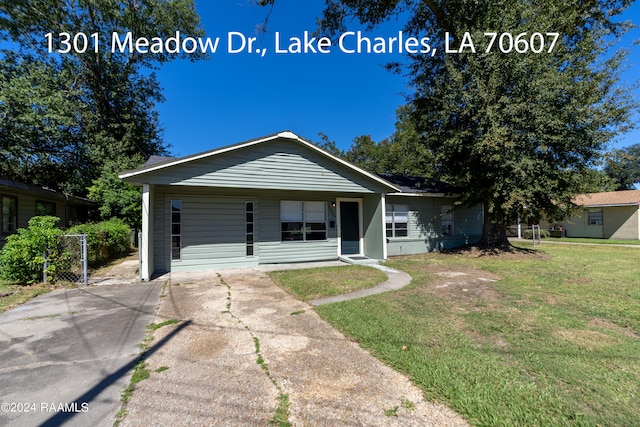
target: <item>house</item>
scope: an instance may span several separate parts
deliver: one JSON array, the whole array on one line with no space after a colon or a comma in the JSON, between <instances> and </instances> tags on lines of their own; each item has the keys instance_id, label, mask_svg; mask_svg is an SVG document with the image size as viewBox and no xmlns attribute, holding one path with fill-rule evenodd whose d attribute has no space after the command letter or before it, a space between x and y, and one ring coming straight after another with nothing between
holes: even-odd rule
<instances>
[{"instance_id":1,"label":"house","mask_svg":"<svg viewBox=\"0 0 640 427\"><path fill-rule=\"evenodd\" d=\"M41 187L33 186L4 179L0 179L0 225L0 248L4 245L5 237L16 232L17 228L27 228L29 219L34 216L45 215L56 216L60 218L59 226L64 227L74 223L83 222L87 220L89 210L95 208L95 203L87 199L73 196Z\"/></svg>"},{"instance_id":2,"label":"house","mask_svg":"<svg viewBox=\"0 0 640 427\"><path fill-rule=\"evenodd\" d=\"M575 204L582 207L580 213L574 215L565 221L556 224L562 226L566 233L566 237L575 237L640 240L640 190L627 190L623 191L592 193L580 195L573 200Z\"/></svg>"},{"instance_id":3,"label":"house","mask_svg":"<svg viewBox=\"0 0 640 427\"><path fill-rule=\"evenodd\" d=\"M336 157L289 131L177 159L154 160L139 169L123 172L119 178L142 188L143 217L141 250L142 278L147 281L153 274L174 271L255 266L265 264L344 259L351 262L386 259L389 255L417 253L476 242L481 236L482 208L453 209L454 195L444 193L441 188L414 188L396 178L377 176Z\"/></svg>"}]
</instances>

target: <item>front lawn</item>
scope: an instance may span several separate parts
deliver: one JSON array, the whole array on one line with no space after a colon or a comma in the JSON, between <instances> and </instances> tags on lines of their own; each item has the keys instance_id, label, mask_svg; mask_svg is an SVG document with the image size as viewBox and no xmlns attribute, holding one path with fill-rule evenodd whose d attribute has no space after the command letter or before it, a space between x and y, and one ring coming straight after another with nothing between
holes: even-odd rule
<instances>
[{"instance_id":1,"label":"front lawn","mask_svg":"<svg viewBox=\"0 0 640 427\"><path fill-rule=\"evenodd\" d=\"M344 266L323 268L314 268L298 270L277 271L268 273L272 280L277 284L285 288L299 299L307 301L317 298L337 295L375 286L385 281L388 277L383 272L374 268L358 265L348 265Z\"/></svg>"},{"instance_id":2,"label":"front lawn","mask_svg":"<svg viewBox=\"0 0 640 427\"><path fill-rule=\"evenodd\" d=\"M317 307L316 312L395 369L405 373L421 388L428 399L444 402L475 425L588 425L627 426L640 424L640 255L637 249L606 246L545 245L532 254L509 254L500 257L463 254L429 254L393 259L386 265L409 272L414 279L411 285L398 291L356 300ZM307 277L298 271L295 279L303 284Z\"/></svg>"},{"instance_id":3,"label":"front lawn","mask_svg":"<svg viewBox=\"0 0 640 427\"><path fill-rule=\"evenodd\" d=\"M640 245L640 240L617 240L609 239L587 238L578 238L565 237L561 238L548 238L543 240L544 243L548 241L553 242L577 243L600 244L610 244L633 245Z\"/></svg>"}]
</instances>

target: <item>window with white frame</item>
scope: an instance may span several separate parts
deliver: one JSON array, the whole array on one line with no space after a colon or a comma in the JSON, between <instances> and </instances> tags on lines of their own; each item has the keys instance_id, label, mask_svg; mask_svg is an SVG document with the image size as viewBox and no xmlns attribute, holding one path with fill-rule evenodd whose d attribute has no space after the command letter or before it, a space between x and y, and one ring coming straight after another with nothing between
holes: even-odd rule
<instances>
[{"instance_id":1,"label":"window with white frame","mask_svg":"<svg viewBox=\"0 0 640 427\"><path fill-rule=\"evenodd\" d=\"M246 256L254 256L254 202L245 202L245 222L246 244Z\"/></svg>"},{"instance_id":2,"label":"window with white frame","mask_svg":"<svg viewBox=\"0 0 640 427\"><path fill-rule=\"evenodd\" d=\"M409 235L408 229L409 221L409 209L408 205L392 204L388 204L386 207L386 235L388 238L395 237L408 237Z\"/></svg>"},{"instance_id":3,"label":"window with white frame","mask_svg":"<svg viewBox=\"0 0 640 427\"><path fill-rule=\"evenodd\" d=\"M588 224L591 225L602 225L603 223L603 213L602 208L592 208L588 210Z\"/></svg>"},{"instance_id":4,"label":"window with white frame","mask_svg":"<svg viewBox=\"0 0 640 427\"><path fill-rule=\"evenodd\" d=\"M280 208L281 236L281 241L308 241L327 240L327 235L326 218L327 202L309 201L281 201Z\"/></svg>"},{"instance_id":5,"label":"window with white frame","mask_svg":"<svg viewBox=\"0 0 640 427\"><path fill-rule=\"evenodd\" d=\"M441 205L441 231L442 235L452 235L453 233L454 224L453 207L450 205Z\"/></svg>"},{"instance_id":6,"label":"window with white frame","mask_svg":"<svg viewBox=\"0 0 640 427\"><path fill-rule=\"evenodd\" d=\"M181 249L182 245L181 238L181 225L182 205L181 200L171 200L171 260L181 260Z\"/></svg>"}]
</instances>

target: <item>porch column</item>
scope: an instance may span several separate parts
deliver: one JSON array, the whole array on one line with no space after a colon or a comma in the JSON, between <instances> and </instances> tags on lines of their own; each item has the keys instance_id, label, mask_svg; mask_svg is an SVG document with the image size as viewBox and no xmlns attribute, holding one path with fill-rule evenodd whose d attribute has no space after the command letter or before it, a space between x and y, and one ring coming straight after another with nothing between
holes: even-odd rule
<instances>
[{"instance_id":1,"label":"porch column","mask_svg":"<svg viewBox=\"0 0 640 427\"><path fill-rule=\"evenodd\" d=\"M383 258L385 261L388 257L387 239L386 234L386 196L383 192L381 195L382 218L382 230L383 252Z\"/></svg>"},{"instance_id":2,"label":"porch column","mask_svg":"<svg viewBox=\"0 0 640 427\"><path fill-rule=\"evenodd\" d=\"M154 221L153 208L153 186L149 184L143 184L142 195L142 236L139 249L140 263L140 277L142 281L149 281L153 273L154 269L153 235Z\"/></svg>"}]
</instances>

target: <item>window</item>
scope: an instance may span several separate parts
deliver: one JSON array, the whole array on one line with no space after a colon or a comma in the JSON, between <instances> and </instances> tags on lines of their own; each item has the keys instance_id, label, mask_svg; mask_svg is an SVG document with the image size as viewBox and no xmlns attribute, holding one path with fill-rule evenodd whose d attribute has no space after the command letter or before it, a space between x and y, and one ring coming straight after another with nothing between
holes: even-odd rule
<instances>
[{"instance_id":1,"label":"window","mask_svg":"<svg viewBox=\"0 0 640 427\"><path fill-rule=\"evenodd\" d=\"M453 209L451 205L441 205L441 231L442 235L452 235L453 233L454 222L453 221Z\"/></svg>"},{"instance_id":2,"label":"window","mask_svg":"<svg viewBox=\"0 0 640 427\"><path fill-rule=\"evenodd\" d=\"M314 241L327 239L326 220L326 202L319 202L311 201L307 202L295 201L281 201L280 218L281 216L281 241Z\"/></svg>"},{"instance_id":3,"label":"window","mask_svg":"<svg viewBox=\"0 0 640 427\"><path fill-rule=\"evenodd\" d=\"M51 202L36 200L36 216L56 216L56 206L55 202Z\"/></svg>"},{"instance_id":4,"label":"window","mask_svg":"<svg viewBox=\"0 0 640 427\"><path fill-rule=\"evenodd\" d=\"M171 260L181 260L181 221L182 205L181 200L171 200Z\"/></svg>"},{"instance_id":5,"label":"window","mask_svg":"<svg viewBox=\"0 0 640 427\"><path fill-rule=\"evenodd\" d=\"M386 211L386 237L408 237L409 209L408 205L388 204Z\"/></svg>"},{"instance_id":6,"label":"window","mask_svg":"<svg viewBox=\"0 0 640 427\"><path fill-rule=\"evenodd\" d=\"M254 256L254 202L245 202L245 221L246 243L246 256Z\"/></svg>"},{"instance_id":7,"label":"window","mask_svg":"<svg viewBox=\"0 0 640 427\"><path fill-rule=\"evenodd\" d=\"M603 223L603 215L602 208L594 208L588 210L588 224L591 225L602 225Z\"/></svg>"},{"instance_id":8,"label":"window","mask_svg":"<svg viewBox=\"0 0 640 427\"><path fill-rule=\"evenodd\" d=\"M17 198L9 196L0 196L0 206L1 214L0 221L1 229L1 234L11 234L16 232L17 226Z\"/></svg>"}]
</instances>

